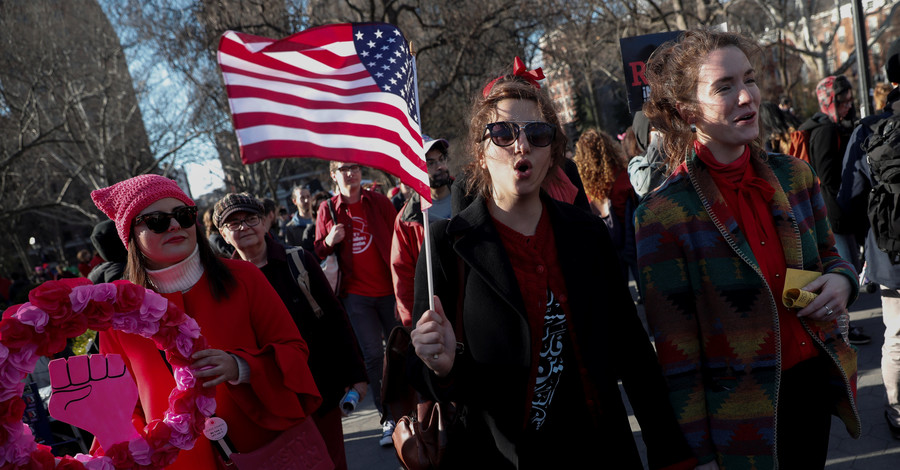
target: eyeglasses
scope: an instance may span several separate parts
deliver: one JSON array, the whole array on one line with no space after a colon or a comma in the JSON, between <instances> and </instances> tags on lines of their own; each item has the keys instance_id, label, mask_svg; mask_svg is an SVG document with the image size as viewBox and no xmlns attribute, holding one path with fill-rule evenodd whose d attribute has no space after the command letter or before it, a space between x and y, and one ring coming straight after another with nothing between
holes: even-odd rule
<instances>
[{"instance_id":1,"label":"eyeglasses","mask_svg":"<svg viewBox=\"0 0 900 470\"><path fill-rule=\"evenodd\" d=\"M224 223L223 226L227 228L231 231L238 231L242 229L242 227L251 227L255 226L259 224L261 220L259 215L252 215L242 219L232 220Z\"/></svg>"},{"instance_id":2,"label":"eyeglasses","mask_svg":"<svg viewBox=\"0 0 900 470\"><path fill-rule=\"evenodd\" d=\"M503 121L486 124L486 131L490 136L492 142L496 145L502 147L506 147L512 145L519 137L520 129L524 128L525 134L527 139L530 144L536 147L546 147L551 144L555 136L556 128L547 122L539 121L522 121L518 122L510 121Z\"/></svg>"},{"instance_id":3,"label":"eyeglasses","mask_svg":"<svg viewBox=\"0 0 900 470\"><path fill-rule=\"evenodd\" d=\"M354 165L347 165L339 167L335 170L338 172L356 172L360 171L360 166L356 164L352 164Z\"/></svg>"},{"instance_id":4,"label":"eyeglasses","mask_svg":"<svg viewBox=\"0 0 900 470\"><path fill-rule=\"evenodd\" d=\"M445 164L449 161L449 157L445 154L441 154L439 158L433 159L426 159L426 164L428 168L434 168L441 164Z\"/></svg>"},{"instance_id":5,"label":"eyeglasses","mask_svg":"<svg viewBox=\"0 0 900 470\"><path fill-rule=\"evenodd\" d=\"M149 229L155 233L159 234L163 233L169 229L171 223L171 219L175 219L182 228L187 228L192 227L195 223L198 210L197 206L184 206L174 209L172 213L164 212L153 212L137 216L134 220L134 227L144 222Z\"/></svg>"}]
</instances>

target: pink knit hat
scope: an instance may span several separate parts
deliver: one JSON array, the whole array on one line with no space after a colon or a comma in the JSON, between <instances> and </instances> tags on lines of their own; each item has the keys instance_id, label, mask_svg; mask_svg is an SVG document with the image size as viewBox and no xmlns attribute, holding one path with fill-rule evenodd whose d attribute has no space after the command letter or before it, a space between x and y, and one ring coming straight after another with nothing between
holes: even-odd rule
<instances>
[{"instance_id":1,"label":"pink knit hat","mask_svg":"<svg viewBox=\"0 0 900 470\"><path fill-rule=\"evenodd\" d=\"M144 209L158 200L171 197L180 200L190 207L196 204L181 189L174 180L159 175L145 174L122 181L111 186L93 191L91 197L96 206L115 222L117 232L124 245L128 246L130 230L133 219Z\"/></svg>"}]
</instances>

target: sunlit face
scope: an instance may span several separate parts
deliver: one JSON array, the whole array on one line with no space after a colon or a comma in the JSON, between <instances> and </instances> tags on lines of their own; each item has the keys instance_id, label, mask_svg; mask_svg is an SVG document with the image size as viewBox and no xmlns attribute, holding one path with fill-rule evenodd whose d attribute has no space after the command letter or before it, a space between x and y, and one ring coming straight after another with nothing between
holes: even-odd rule
<instances>
[{"instance_id":1,"label":"sunlit face","mask_svg":"<svg viewBox=\"0 0 900 470\"><path fill-rule=\"evenodd\" d=\"M530 144L523 129L519 133L518 139L511 145L504 147L496 146L488 137L483 143L485 149L481 166L489 171L492 187L492 197L497 204L502 206L507 202L512 203L524 198L538 197L540 188L551 164L551 146L543 147L535 147ZM507 121L523 122L532 121L544 121L536 102L529 100L505 99L498 102L496 113L492 122Z\"/></svg>"},{"instance_id":2,"label":"sunlit face","mask_svg":"<svg viewBox=\"0 0 900 470\"><path fill-rule=\"evenodd\" d=\"M361 189L361 169L359 164L344 162L338 168L331 172L331 176L333 180L338 186L340 193L346 197L357 192Z\"/></svg>"},{"instance_id":3,"label":"sunlit face","mask_svg":"<svg viewBox=\"0 0 900 470\"><path fill-rule=\"evenodd\" d=\"M752 142L759 135L758 110L761 99L761 95L756 83L755 72L745 54L738 47L728 46L711 52L699 68L697 90L697 112L687 117L689 123L693 121L697 129L697 140L709 148L715 156L721 151L733 152Z\"/></svg>"},{"instance_id":4,"label":"sunlit face","mask_svg":"<svg viewBox=\"0 0 900 470\"><path fill-rule=\"evenodd\" d=\"M229 215L221 225L220 232L226 241L242 253L259 248L265 244L266 223L262 215L244 211L239 211ZM248 226L247 219L255 216L261 220L255 226ZM240 224L236 230L231 230L228 226L231 222Z\"/></svg>"},{"instance_id":5,"label":"sunlit face","mask_svg":"<svg viewBox=\"0 0 900 470\"><path fill-rule=\"evenodd\" d=\"M145 257L148 269L156 270L171 266L180 262L192 254L197 244L196 224L186 229L181 227L176 220L172 217L168 230L160 234L155 233L143 223L134 226L134 239L141 252ZM142 215L154 212L164 212L171 213L175 208L186 206L183 202L174 198L164 198L153 203L138 214Z\"/></svg>"}]
</instances>

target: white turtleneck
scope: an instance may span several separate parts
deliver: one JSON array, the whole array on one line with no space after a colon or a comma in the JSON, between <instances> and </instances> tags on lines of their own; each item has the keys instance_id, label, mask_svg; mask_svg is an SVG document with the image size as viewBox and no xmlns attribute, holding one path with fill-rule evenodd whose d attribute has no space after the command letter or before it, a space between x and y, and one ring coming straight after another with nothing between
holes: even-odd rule
<instances>
[{"instance_id":1,"label":"white turtleneck","mask_svg":"<svg viewBox=\"0 0 900 470\"><path fill-rule=\"evenodd\" d=\"M186 292L197 283L204 273L204 269L199 258L199 247L195 246L194 252L185 259L171 266L158 270L146 270L147 275L155 290L160 293Z\"/></svg>"},{"instance_id":2,"label":"white turtleneck","mask_svg":"<svg viewBox=\"0 0 900 470\"><path fill-rule=\"evenodd\" d=\"M195 246L194 252L185 259L171 266L158 270L146 270L149 279L155 290L159 293L187 292L198 282L204 273L204 269L199 258L199 246ZM239 379L228 382L235 385L248 382L250 374L249 364L244 359L230 353L229 354L237 362Z\"/></svg>"}]
</instances>

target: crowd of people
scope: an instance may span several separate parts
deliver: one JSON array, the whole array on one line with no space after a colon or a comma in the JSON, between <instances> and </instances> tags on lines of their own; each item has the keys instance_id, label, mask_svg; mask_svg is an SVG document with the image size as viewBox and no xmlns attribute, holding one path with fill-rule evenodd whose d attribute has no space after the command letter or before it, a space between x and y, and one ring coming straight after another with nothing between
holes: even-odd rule
<instances>
[{"instance_id":1,"label":"crowd of people","mask_svg":"<svg viewBox=\"0 0 900 470\"><path fill-rule=\"evenodd\" d=\"M862 147L876 123L898 112L899 88L886 90L881 114L856 122L852 87L846 76L826 76L815 89L820 111L804 121L797 117L787 96L764 102L757 82L760 47L740 34L695 30L657 48L646 65L651 94L620 141L594 128L571 144L536 71L526 71L519 60L475 96L468 133L453 150L448 139L423 137L432 204L425 212L420 197L401 185L393 199L363 185L361 165L347 161L329 162L333 194L314 181L293 188L290 211L247 193L230 193L203 212L170 178L141 175L93 192L92 200L111 219L98 224L91 238L102 260L82 273L98 283L123 278L164 295L197 321L210 347L193 356L195 375L216 390L217 415L226 421L235 451L250 453L312 419L335 468L346 468L340 404L349 393L372 398L383 423L380 445L392 445L396 419L381 402L385 342L395 327L409 329L413 348L406 365L407 377L423 399L455 404L466 416L443 455L444 468L569 468L600 457L611 468L643 468L619 388L620 382L637 417L652 469L823 468L834 414L853 438L862 433L856 389L856 345L869 342L861 330L845 325L849 307L858 295L864 262L868 281L880 286L886 328L882 368L887 397L884 414L894 438L900 436L900 268L876 244L865 215L866 195L876 183ZM121 354L138 385L137 426L164 415L174 380L170 366L150 340L114 330L100 333L100 351ZM170 468L220 469L225 461L213 442L202 438ZM817 273L815 280L798 287L818 295L803 308L789 308L780 300L790 269ZM789 154L792 131L807 131L808 163ZM900 39L888 51L887 79L900 83ZM335 258L341 276L332 278L323 264ZM643 302L649 332L643 326L635 305ZM431 244L431 264L424 262L423 243ZM634 298L628 288L629 275L638 285Z\"/></svg>"}]
</instances>

